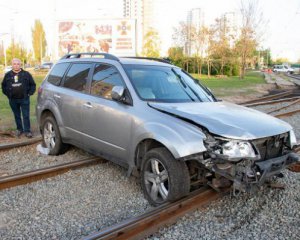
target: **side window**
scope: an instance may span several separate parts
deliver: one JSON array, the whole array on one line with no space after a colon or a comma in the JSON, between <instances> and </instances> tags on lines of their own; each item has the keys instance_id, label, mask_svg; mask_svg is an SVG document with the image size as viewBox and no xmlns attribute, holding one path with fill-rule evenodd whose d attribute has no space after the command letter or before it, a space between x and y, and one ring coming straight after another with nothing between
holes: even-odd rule
<instances>
[{"instance_id":1,"label":"side window","mask_svg":"<svg viewBox=\"0 0 300 240\"><path fill-rule=\"evenodd\" d=\"M72 89L79 91L85 91L86 89L88 74L92 65L93 64L85 63L76 63L72 65L67 74L64 81L64 87Z\"/></svg>"},{"instance_id":2,"label":"side window","mask_svg":"<svg viewBox=\"0 0 300 240\"><path fill-rule=\"evenodd\" d=\"M94 71L92 80L91 89L91 94L96 96L100 96L107 99L111 99L111 92L113 87L116 86L124 86L122 79L119 73L115 67L113 66L108 65L104 64L97 64Z\"/></svg>"},{"instance_id":3,"label":"side window","mask_svg":"<svg viewBox=\"0 0 300 240\"><path fill-rule=\"evenodd\" d=\"M71 64L67 63L59 63L61 64L56 64L51 71L48 77L47 81L57 86L59 85L66 70L69 66Z\"/></svg>"}]
</instances>

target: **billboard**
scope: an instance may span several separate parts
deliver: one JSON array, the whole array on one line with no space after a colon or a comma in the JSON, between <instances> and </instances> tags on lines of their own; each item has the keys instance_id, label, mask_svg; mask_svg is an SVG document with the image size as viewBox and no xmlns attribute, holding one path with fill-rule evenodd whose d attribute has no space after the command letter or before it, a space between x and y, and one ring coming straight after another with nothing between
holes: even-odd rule
<instances>
[{"instance_id":1,"label":"billboard","mask_svg":"<svg viewBox=\"0 0 300 240\"><path fill-rule=\"evenodd\" d=\"M93 20L67 20L58 22L58 58L68 53L83 52L105 52L114 54L118 56L136 56L136 21L133 19L95 19Z\"/></svg>"}]
</instances>

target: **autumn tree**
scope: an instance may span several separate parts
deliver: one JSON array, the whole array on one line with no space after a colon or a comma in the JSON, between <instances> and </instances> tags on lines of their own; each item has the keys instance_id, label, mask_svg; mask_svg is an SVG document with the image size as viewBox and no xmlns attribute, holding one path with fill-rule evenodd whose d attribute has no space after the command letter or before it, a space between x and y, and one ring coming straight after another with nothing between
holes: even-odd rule
<instances>
[{"instance_id":1,"label":"autumn tree","mask_svg":"<svg viewBox=\"0 0 300 240\"><path fill-rule=\"evenodd\" d=\"M207 56L208 48L210 43L209 38L210 33L208 28L204 26L196 26L190 23L180 22L178 27L174 29L173 40L176 47L183 47L185 55L193 57L196 61L197 71L201 75L202 64ZM185 60L186 68L188 71L188 67L190 58L186 57Z\"/></svg>"},{"instance_id":2,"label":"autumn tree","mask_svg":"<svg viewBox=\"0 0 300 240\"><path fill-rule=\"evenodd\" d=\"M190 32L188 28L188 26L185 22L181 21L180 23L179 21L179 26L173 29L173 34L172 36L174 44L177 47L182 47L184 51L185 56L186 55L188 54L187 47L188 49L188 44L190 37Z\"/></svg>"},{"instance_id":3,"label":"autumn tree","mask_svg":"<svg viewBox=\"0 0 300 240\"><path fill-rule=\"evenodd\" d=\"M160 45L161 43L159 37L158 32L153 29L152 29L148 31L144 37L144 41L142 53L142 56L146 57L150 57L157 58L160 56Z\"/></svg>"},{"instance_id":4,"label":"autumn tree","mask_svg":"<svg viewBox=\"0 0 300 240\"><path fill-rule=\"evenodd\" d=\"M20 59L23 64L26 63L27 63L27 51L25 47L24 47L22 43L20 43L12 42L10 46L6 49L6 56L7 64L9 65L14 57Z\"/></svg>"},{"instance_id":5,"label":"autumn tree","mask_svg":"<svg viewBox=\"0 0 300 240\"><path fill-rule=\"evenodd\" d=\"M184 57L183 47L172 47L168 49L168 56L174 64L178 66L183 67L182 65L182 61Z\"/></svg>"},{"instance_id":6,"label":"autumn tree","mask_svg":"<svg viewBox=\"0 0 300 240\"><path fill-rule=\"evenodd\" d=\"M218 61L220 65L219 73L224 76L224 68L225 64L229 64L230 62L231 52L231 48L230 43L234 41L234 37L230 28L230 25L227 18L226 19L226 14L215 20L215 24L211 27L212 35L211 44L211 48L212 54L214 59Z\"/></svg>"},{"instance_id":7,"label":"autumn tree","mask_svg":"<svg viewBox=\"0 0 300 240\"><path fill-rule=\"evenodd\" d=\"M254 56L257 47L261 36L260 35L259 28L263 25L262 14L259 9L256 1L249 1L248 2L242 1L241 3L241 7L240 11L242 19L242 23L240 31L240 35L236 43L236 50L238 54L240 61L240 67L241 69L240 74L240 78L243 79L245 75L245 71L249 60Z\"/></svg>"},{"instance_id":8,"label":"autumn tree","mask_svg":"<svg viewBox=\"0 0 300 240\"><path fill-rule=\"evenodd\" d=\"M40 20L35 20L34 26L32 29L32 42L35 59L39 61L40 62L42 62L43 56L45 56L46 48L47 44L45 36L45 32L42 24Z\"/></svg>"}]
</instances>

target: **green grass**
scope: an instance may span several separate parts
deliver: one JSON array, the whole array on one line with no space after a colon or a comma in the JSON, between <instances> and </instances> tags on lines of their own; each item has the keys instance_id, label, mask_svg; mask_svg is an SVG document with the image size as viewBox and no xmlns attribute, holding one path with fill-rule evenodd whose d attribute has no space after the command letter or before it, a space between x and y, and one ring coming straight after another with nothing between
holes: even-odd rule
<instances>
[{"instance_id":1,"label":"green grass","mask_svg":"<svg viewBox=\"0 0 300 240\"><path fill-rule=\"evenodd\" d=\"M2 89L1 88L0 95L0 130L4 130L15 129L15 124L13 114L9 105L9 103L7 97L2 93ZM37 89L35 93L34 95L30 97L30 117L32 128L35 129L36 127L35 109L37 97ZM37 88L38 89L46 74L47 73L37 74L33 73L33 77L36 83ZM1 78L1 83L3 79L3 75Z\"/></svg>"},{"instance_id":2,"label":"green grass","mask_svg":"<svg viewBox=\"0 0 300 240\"><path fill-rule=\"evenodd\" d=\"M236 76L230 77L222 77L218 78L213 76L209 78L205 75L202 75L201 77L197 74L193 74L193 77L200 80L203 84L212 90L212 91L215 95L220 97L225 96L232 96L239 95L242 93L244 95L250 94L256 92L256 87L263 84L267 84L266 83L263 76L260 72L247 72L245 77L244 79L240 79L240 78Z\"/></svg>"}]
</instances>

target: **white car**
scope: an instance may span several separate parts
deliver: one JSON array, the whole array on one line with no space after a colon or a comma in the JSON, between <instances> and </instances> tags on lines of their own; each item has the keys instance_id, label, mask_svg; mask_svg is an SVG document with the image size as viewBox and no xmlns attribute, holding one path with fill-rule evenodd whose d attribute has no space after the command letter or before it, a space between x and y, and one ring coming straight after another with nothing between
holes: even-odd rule
<instances>
[{"instance_id":1,"label":"white car","mask_svg":"<svg viewBox=\"0 0 300 240\"><path fill-rule=\"evenodd\" d=\"M290 66L284 65L274 65L273 70L273 72L277 73L275 72L281 73L279 72L292 74L294 73L294 69L289 67Z\"/></svg>"}]
</instances>

